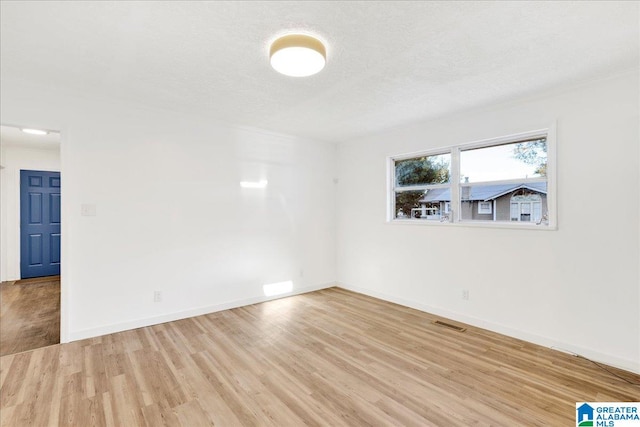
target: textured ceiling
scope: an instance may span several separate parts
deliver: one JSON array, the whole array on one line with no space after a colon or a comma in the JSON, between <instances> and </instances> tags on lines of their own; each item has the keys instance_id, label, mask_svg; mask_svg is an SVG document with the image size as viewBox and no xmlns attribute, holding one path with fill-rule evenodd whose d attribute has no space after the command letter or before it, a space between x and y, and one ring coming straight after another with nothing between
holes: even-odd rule
<instances>
[{"instance_id":1,"label":"textured ceiling","mask_svg":"<svg viewBox=\"0 0 640 427\"><path fill-rule=\"evenodd\" d=\"M411 122L502 101L639 67L639 2L271 2L1 2L1 85L22 81L97 97L108 97L208 117L217 121L333 141L340 141ZM268 64L268 46L275 37L291 30L313 33L327 42L328 62L321 74L306 78L290 78L275 73Z\"/></svg>"}]
</instances>

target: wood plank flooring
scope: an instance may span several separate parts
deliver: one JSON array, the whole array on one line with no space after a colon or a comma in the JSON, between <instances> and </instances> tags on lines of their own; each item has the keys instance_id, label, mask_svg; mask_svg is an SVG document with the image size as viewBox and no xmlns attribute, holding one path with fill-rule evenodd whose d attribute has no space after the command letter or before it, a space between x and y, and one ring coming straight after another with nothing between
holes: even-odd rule
<instances>
[{"instance_id":1,"label":"wood plank flooring","mask_svg":"<svg viewBox=\"0 0 640 427\"><path fill-rule=\"evenodd\" d=\"M13 282L4 282L0 284L0 356L11 354L59 343L60 339L60 276L38 278L21 280Z\"/></svg>"},{"instance_id":2,"label":"wood plank flooring","mask_svg":"<svg viewBox=\"0 0 640 427\"><path fill-rule=\"evenodd\" d=\"M586 360L468 326L466 332L456 332L431 323L435 316L336 288L316 292L144 328L31 351L0 358L0 423L4 426L50 425L77 426L296 426L300 425L321 426L458 426L481 425L506 426L575 426L575 401L640 401L640 389L613 377ZM640 382L638 375L616 370L631 381Z\"/></svg>"}]
</instances>

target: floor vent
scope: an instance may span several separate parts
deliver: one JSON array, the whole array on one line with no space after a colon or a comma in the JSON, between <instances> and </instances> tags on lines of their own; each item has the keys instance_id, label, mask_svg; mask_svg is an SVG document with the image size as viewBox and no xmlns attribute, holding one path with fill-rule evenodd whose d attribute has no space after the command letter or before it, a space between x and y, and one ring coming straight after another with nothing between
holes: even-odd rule
<instances>
[{"instance_id":1,"label":"floor vent","mask_svg":"<svg viewBox=\"0 0 640 427\"><path fill-rule=\"evenodd\" d=\"M433 321L433 323L439 326L442 326L459 332L463 332L467 329L466 328L443 322L439 320L435 320L437 321Z\"/></svg>"}]
</instances>

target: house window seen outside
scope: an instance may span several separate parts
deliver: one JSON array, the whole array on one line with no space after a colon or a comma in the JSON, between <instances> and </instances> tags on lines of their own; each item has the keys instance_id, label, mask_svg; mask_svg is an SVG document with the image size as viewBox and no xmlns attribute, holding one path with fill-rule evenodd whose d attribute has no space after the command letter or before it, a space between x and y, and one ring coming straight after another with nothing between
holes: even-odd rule
<instances>
[{"instance_id":1,"label":"house window seen outside","mask_svg":"<svg viewBox=\"0 0 640 427\"><path fill-rule=\"evenodd\" d=\"M492 214L492 202L482 202L482 201L478 203L478 214Z\"/></svg>"},{"instance_id":2,"label":"house window seen outside","mask_svg":"<svg viewBox=\"0 0 640 427\"><path fill-rule=\"evenodd\" d=\"M511 198L510 209L511 214L510 217L511 221L523 221L528 222L532 221L537 222L541 221L542 217L542 197L537 194L530 194L515 195Z\"/></svg>"}]
</instances>

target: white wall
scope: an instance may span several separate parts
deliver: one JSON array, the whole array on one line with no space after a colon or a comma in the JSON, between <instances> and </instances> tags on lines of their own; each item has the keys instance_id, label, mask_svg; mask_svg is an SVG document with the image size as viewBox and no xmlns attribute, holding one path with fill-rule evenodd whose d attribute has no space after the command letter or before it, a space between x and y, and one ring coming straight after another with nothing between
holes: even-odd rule
<instances>
[{"instance_id":1,"label":"white wall","mask_svg":"<svg viewBox=\"0 0 640 427\"><path fill-rule=\"evenodd\" d=\"M57 148L49 150L22 147L7 145L3 142L0 146L0 163L4 168L0 170L0 281L16 280L20 279L20 170L35 170L60 171L60 154Z\"/></svg>"},{"instance_id":2,"label":"white wall","mask_svg":"<svg viewBox=\"0 0 640 427\"><path fill-rule=\"evenodd\" d=\"M294 294L335 284L335 145L217 124L213 121L100 100L90 100L55 93L53 89L13 84L2 87L2 123L61 130L62 194L62 342L170 320L264 300L262 284L293 280ZM267 189L240 189L240 180L269 180ZM97 216L81 216L81 204L95 204ZM163 292L163 302L153 303L154 290Z\"/></svg>"},{"instance_id":3,"label":"white wall","mask_svg":"<svg viewBox=\"0 0 640 427\"><path fill-rule=\"evenodd\" d=\"M336 150L331 144L224 126L206 119L54 93L55 89L13 83L1 85L1 123L61 130L62 211L62 340L66 341L146 325L264 299L262 284L293 279L295 293L330 285L337 276L343 286L546 345L561 347L609 363L640 372L639 207L640 190L638 136L638 76L635 72L564 92L409 126L338 146L339 185L336 207L334 188ZM483 228L404 226L385 224L386 156L504 135L546 126L556 119L558 132L559 229L555 231L501 230ZM267 190L241 190L239 180L269 179ZM81 217L80 205L85 203L96 204L96 217ZM152 302L153 290L163 291L163 303ZM461 300L462 289L470 289L470 301Z\"/></svg>"},{"instance_id":4,"label":"white wall","mask_svg":"<svg viewBox=\"0 0 640 427\"><path fill-rule=\"evenodd\" d=\"M638 70L605 80L526 100L413 125L339 145L338 226L338 279L342 286L545 345L558 347L640 373L639 197L639 94ZM557 126L559 224L557 231L524 230L389 224L385 222L387 156L485 139L546 127L555 121ZM470 289L470 300L462 300L462 289Z\"/></svg>"}]
</instances>

